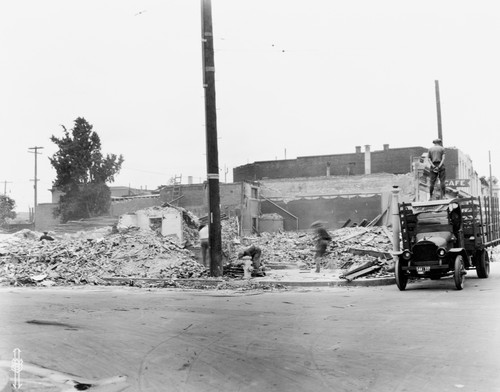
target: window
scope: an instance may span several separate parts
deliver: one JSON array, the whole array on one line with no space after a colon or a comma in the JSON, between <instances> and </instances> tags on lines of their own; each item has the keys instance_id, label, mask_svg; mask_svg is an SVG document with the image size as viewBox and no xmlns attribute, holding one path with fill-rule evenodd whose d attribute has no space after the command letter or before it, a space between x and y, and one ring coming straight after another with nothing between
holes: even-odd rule
<instances>
[{"instance_id":1,"label":"window","mask_svg":"<svg viewBox=\"0 0 500 392\"><path fill-rule=\"evenodd\" d=\"M257 223L258 225L257 217L252 217L252 234L258 234L258 230Z\"/></svg>"},{"instance_id":2,"label":"window","mask_svg":"<svg viewBox=\"0 0 500 392\"><path fill-rule=\"evenodd\" d=\"M252 187L251 190L251 198L256 199L258 198L258 188Z\"/></svg>"},{"instance_id":3,"label":"window","mask_svg":"<svg viewBox=\"0 0 500 392\"><path fill-rule=\"evenodd\" d=\"M156 232L161 233L162 225L162 218L160 217L156 217L158 218L151 218L149 219L150 223L150 225L149 225L151 230Z\"/></svg>"}]
</instances>

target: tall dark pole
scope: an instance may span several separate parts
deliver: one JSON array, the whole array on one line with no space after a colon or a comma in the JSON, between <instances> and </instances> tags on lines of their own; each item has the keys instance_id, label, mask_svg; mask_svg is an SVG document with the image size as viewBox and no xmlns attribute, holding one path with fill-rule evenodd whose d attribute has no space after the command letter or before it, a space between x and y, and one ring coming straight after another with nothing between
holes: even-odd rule
<instances>
[{"instance_id":1,"label":"tall dark pole","mask_svg":"<svg viewBox=\"0 0 500 392\"><path fill-rule=\"evenodd\" d=\"M42 154L38 152L39 149L43 149L43 147L36 146L34 147L29 148L29 150L35 150L33 151L29 151L30 153L34 153L35 160L34 169L34 180L33 178L34 184L34 199L33 218L33 222L35 222L37 203L37 184L38 180L37 173L37 155Z\"/></svg>"},{"instance_id":2,"label":"tall dark pole","mask_svg":"<svg viewBox=\"0 0 500 392\"><path fill-rule=\"evenodd\" d=\"M489 151L489 199L490 210L491 212L491 208L493 199L493 184L492 177L491 158L491 151ZM493 216L492 217L493 219Z\"/></svg>"},{"instance_id":3,"label":"tall dark pole","mask_svg":"<svg viewBox=\"0 0 500 392\"><path fill-rule=\"evenodd\" d=\"M443 142L442 130L441 111L440 99L439 86L439 81L435 79L435 83L436 103L437 112L438 130L438 138L442 140Z\"/></svg>"},{"instance_id":4,"label":"tall dark pole","mask_svg":"<svg viewBox=\"0 0 500 392\"><path fill-rule=\"evenodd\" d=\"M222 258L220 208L219 175L217 133L216 108L215 79L214 55L211 0L201 0L202 12L202 36L203 84L205 95L205 120L206 134L207 168L209 220L210 273L213 277L222 276Z\"/></svg>"}]
</instances>

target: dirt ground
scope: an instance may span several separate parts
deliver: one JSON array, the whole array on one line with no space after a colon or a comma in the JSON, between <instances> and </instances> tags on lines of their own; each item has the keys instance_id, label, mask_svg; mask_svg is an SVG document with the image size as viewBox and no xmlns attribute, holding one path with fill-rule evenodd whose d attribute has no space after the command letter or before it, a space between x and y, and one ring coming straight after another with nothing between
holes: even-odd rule
<instances>
[{"instance_id":1,"label":"dirt ground","mask_svg":"<svg viewBox=\"0 0 500 392\"><path fill-rule=\"evenodd\" d=\"M478 391L500 391L500 263L493 263L491 277L485 280L476 279L474 271L469 271L464 291L456 291L450 279L412 283L405 292L399 292L395 286L280 290L270 291L147 289L128 287L112 287L0 288L0 391L16 390L10 386L16 373L11 370L16 348L25 368L18 373L22 391L266 391Z\"/></svg>"}]
</instances>

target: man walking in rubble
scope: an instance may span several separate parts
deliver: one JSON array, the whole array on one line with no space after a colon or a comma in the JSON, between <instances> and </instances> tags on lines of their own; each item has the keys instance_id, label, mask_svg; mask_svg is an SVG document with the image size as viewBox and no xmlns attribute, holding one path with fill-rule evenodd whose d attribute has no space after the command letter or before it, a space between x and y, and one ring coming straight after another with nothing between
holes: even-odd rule
<instances>
[{"instance_id":1,"label":"man walking in rubble","mask_svg":"<svg viewBox=\"0 0 500 392\"><path fill-rule=\"evenodd\" d=\"M320 263L322 258L326 252L327 247L332 239L332 238L324 226L323 222L319 221L315 221L311 226L314 230L315 251L316 273L320 273Z\"/></svg>"},{"instance_id":2,"label":"man walking in rubble","mask_svg":"<svg viewBox=\"0 0 500 392\"><path fill-rule=\"evenodd\" d=\"M444 165L445 157L445 150L440 139L435 139L433 142L433 146L429 148L428 154L428 158L430 165L430 190L429 188L430 195L429 200L432 200L433 193L435 186L436 181L439 176L440 183L441 199L445 198L445 192L446 188L445 183L446 177L446 173Z\"/></svg>"}]
</instances>

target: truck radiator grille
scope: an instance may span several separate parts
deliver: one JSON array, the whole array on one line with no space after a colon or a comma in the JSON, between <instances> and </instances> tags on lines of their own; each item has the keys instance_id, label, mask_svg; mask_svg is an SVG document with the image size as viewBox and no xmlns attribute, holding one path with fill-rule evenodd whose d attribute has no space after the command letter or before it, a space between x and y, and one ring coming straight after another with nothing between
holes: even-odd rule
<instances>
[{"instance_id":1,"label":"truck radiator grille","mask_svg":"<svg viewBox=\"0 0 500 392\"><path fill-rule=\"evenodd\" d=\"M414 264L418 266L423 264L427 265L434 264L438 264L437 249L436 245L432 244L427 244L422 246L416 245L413 250L413 258Z\"/></svg>"}]
</instances>

